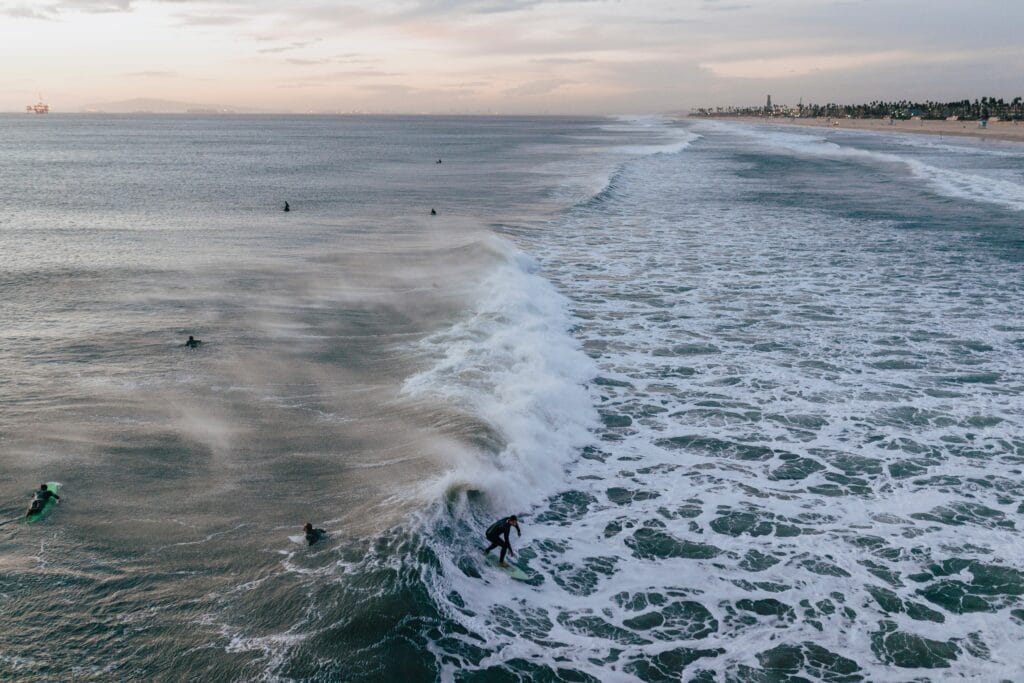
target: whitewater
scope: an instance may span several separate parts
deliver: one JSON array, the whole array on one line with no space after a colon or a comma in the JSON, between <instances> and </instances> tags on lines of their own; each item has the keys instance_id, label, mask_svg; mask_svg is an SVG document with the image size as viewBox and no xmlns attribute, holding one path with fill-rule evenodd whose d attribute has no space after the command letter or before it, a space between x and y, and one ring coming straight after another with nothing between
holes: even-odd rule
<instances>
[{"instance_id":1,"label":"whitewater","mask_svg":"<svg viewBox=\"0 0 1024 683\"><path fill-rule=\"evenodd\" d=\"M482 571L470 551L451 552L449 535L437 549L442 566L430 575L436 597L463 628L457 644L437 648L442 679L485 680L500 673L557 680L874 680L1014 680L1023 674L1018 655L1023 552L1019 524L1022 403L1019 222L1009 212L1020 210L1023 150L1009 146L996 157L966 144L935 149L927 140L898 139L899 152L883 137L793 134L752 127L705 124L689 127L686 141L621 163L602 190L547 225L509 235L530 252L543 254L541 271L568 300L572 334L595 365L588 392L599 419L560 491L529 511L519 565L534 573L528 586ZM537 440L498 418L514 442L500 462L511 482L497 491L526 499L550 488L551 451L523 463L516 439L537 454ZM520 375L519 382L564 376L563 420L578 402L578 375L545 371ZM525 486L522 467L544 473L545 486ZM552 423L543 407L536 418L553 434L576 435Z\"/></svg>"}]
</instances>

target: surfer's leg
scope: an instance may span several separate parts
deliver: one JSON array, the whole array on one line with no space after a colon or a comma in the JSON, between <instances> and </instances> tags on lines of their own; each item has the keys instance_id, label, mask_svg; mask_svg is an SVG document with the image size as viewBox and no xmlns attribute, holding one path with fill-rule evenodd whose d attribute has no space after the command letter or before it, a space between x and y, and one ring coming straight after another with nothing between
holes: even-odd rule
<instances>
[{"instance_id":1,"label":"surfer's leg","mask_svg":"<svg viewBox=\"0 0 1024 683\"><path fill-rule=\"evenodd\" d=\"M492 549L502 546L502 540L498 539L487 537L487 540L491 542L491 545L482 551L487 555Z\"/></svg>"},{"instance_id":2,"label":"surfer's leg","mask_svg":"<svg viewBox=\"0 0 1024 683\"><path fill-rule=\"evenodd\" d=\"M500 543L501 550L499 560L499 564L505 564L505 559L506 553L510 546L504 543Z\"/></svg>"}]
</instances>

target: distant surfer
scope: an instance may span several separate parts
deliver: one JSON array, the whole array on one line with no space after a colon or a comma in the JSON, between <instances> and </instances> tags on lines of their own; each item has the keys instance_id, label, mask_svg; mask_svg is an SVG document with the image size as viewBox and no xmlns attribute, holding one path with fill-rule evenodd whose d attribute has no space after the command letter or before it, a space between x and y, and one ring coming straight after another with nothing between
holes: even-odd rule
<instances>
[{"instance_id":1,"label":"distant surfer","mask_svg":"<svg viewBox=\"0 0 1024 683\"><path fill-rule=\"evenodd\" d=\"M40 485L40 489L36 493L25 516L28 517L41 512L50 498L54 498L59 504L60 496L49 490L45 483Z\"/></svg>"},{"instance_id":2,"label":"distant surfer","mask_svg":"<svg viewBox=\"0 0 1024 683\"><path fill-rule=\"evenodd\" d=\"M189 348L194 349L198 348L203 342L200 340L195 339L192 335L190 335L187 342L186 341L185 346Z\"/></svg>"},{"instance_id":3,"label":"distant surfer","mask_svg":"<svg viewBox=\"0 0 1024 683\"><path fill-rule=\"evenodd\" d=\"M486 555L495 548L501 547L499 559L499 566L506 567L505 558L506 552L510 555L515 555L511 547L509 538L511 529L515 528L519 537L521 537L521 530L518 524L517 517L513 515L501 519L490 526L485 532L485 536L492 544L483 551Z\"/></svg>"},{"instance_id":4,"label":"distant surfer","mask_svg":"<svg viewBox=\"0 0 1024 683\"><path fill-rule=\"evenodd\" d=\"M436 162L436 164L442 164L442 160L440 159L439 158Z\"/></svg>"},{"instance_id":5,"label":"distant surfer","mask_svg":"<svg viewBox=\"0 0 1024 683\"><path fill-rule=\"evenodd\" d=\"M319 528L314 528L310 522L304 524L304 532L307 543L311 546L326 537L326 530Z\"/></svg>"},{"instance_id":6,"label":"distant surfer","mask_svg":"<svg viewBox=\"0 0 1024 683\"><path fill-rule=\"evenodd\" d=\"M430 211L430 215L432 216L436 216L437 214L436 210L433 207Z\"/></svg>"},{"instance_id":7,"label":"distant surfer","mask_svg":"<svg viewBox=\"0 0 1024 683\"><path fill-rule=\"evenodd\" d=\"M285 200L283 211L286 212L290 212L290 206L288 202L286 201Z\"/></svg>"}]
</instances>

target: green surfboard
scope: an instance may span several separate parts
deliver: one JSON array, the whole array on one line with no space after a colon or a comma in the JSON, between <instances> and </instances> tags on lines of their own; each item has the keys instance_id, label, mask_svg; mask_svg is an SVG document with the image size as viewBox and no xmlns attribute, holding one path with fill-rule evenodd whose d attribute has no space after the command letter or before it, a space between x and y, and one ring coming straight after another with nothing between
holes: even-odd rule
<instances>
[{"instance_id":1,"label":"green surfboard","mask_svg":"<svg viewBox=\"0 0 1024 683\"><path fill-rule=\"evenodd\" d=\"M42 519L56 503L56 499L51 496L46 502L40 511L31 515L27 515L27 522L32 523ZM60 482L47 482L47 489L53 493L58 494L61 487Z\"/></svg>"},{"instance_id":2,"label":"green surfboard","mask_svg":"<svg viewBox=\"0 0 1024 683\"><path fill-rule=\"evenodd\" d=\"M529 576L518 567L513 564L508 564L507 568L499 565L497 556L488 555L488 562L511 577L510 578L521 581L525 581L529 580Z\"/></svg>"}]
</instances>

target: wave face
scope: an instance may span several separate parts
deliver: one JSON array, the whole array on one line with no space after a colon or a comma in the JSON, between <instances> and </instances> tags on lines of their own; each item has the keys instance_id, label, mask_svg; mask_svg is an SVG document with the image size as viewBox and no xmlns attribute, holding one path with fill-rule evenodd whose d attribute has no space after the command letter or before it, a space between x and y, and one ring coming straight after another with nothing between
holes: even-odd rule
<instances>
[{"instance_id":1,"label":"wave face","mask_svg":"<svg viewBox=\"0 0 1024 683\"><path fill-rule=\"evenodd\" d=\"M564 465L590 440L590 430L598 422L585 384L596 374L596 368L569 331L573 325L567 299L539 274L537 261L506 243L496 243L506 251L506 258L477 285L477 299L468 318L422 341L429 355L440 359L435 365L407 379L403 389L408 396L433 398L471 415L493 429L496 439L487 447L462 452L459 464L429 485L436 490L429 499L449 496L461 489L486 490L493 509L530 508L562 485Z\"/></svg>"}]
</instances>

